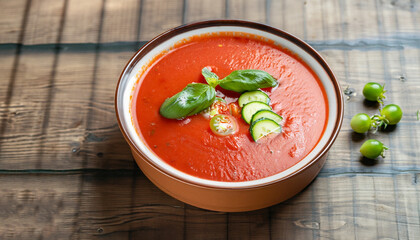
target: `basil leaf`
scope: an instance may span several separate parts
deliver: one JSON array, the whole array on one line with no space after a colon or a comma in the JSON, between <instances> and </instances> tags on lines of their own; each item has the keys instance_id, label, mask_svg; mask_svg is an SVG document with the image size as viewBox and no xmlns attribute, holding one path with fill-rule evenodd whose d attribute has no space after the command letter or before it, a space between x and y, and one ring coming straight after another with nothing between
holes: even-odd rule
<instances>
[{"instance_id":1,"label":"basil leaf","mask_svg":"<svg viewBox=\"0 0 420 240\"><path fill-rule=\"evenodd\" d=\"M272 77L269 73L261 70L238 70L234 71L226 77L219 81L219 86L225 89L241 93L245 91L251 91L256 90L260 88L264 88L277 86L278 83L276 79Z\"/></svg>"},{"instance_id":2,"label":"basil leaf","mask_svg":"<svg viewBox=\"0 0 420 240\"><path fill-rule=\"evenodd\" d=\"M182 91L167 99L163 103L160 108L160 113L163 117L171 119L179 119L196 114L209 107L210 107L214 100L216 95L215 89L207 84L196 83L192 83L187 85Z\"/></svg>"},{"instance_id":3,"label":"basil leaf","mask_svg":"<svg viewBox=\"0 0 420 240\"><path fill-rule=\"evenodd\" d=\"M202 70L202 74L204 77L206 81L210 86L214 88L218 85L219 79L219 78L216 74L212 72L206 67L205 66Z\"/></svg>"}]
</instances>

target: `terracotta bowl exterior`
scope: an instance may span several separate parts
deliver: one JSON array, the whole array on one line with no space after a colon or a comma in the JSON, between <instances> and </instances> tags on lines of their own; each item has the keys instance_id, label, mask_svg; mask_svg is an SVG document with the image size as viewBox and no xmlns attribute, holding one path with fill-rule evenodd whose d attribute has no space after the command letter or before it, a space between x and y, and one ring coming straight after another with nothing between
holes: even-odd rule
<instances>
[{"instance_id":1,"label":"terracotta bowl exterior","mask_svg":"<svg viewBox=\"0 0 420 240\"><path fill-rule=\"evenodd\" d=\"M328 151L338 135L343 119L343 99L340 87L333 73L323 58L310 46L292 35L266 25L251 22L235 20L214 20L188 24L168 31L156 37L140 49L133 57L126 66L120 77L116 92L115 103L118 122L122 132L131 149L133 155L139 167L150 180L164 192L179 200L197 207L216 211L235 212L255 210L273 205L286 200L297 194L310 184L320 171L326 160ZM164 42L169 40L175 36L194 30L218 26L227 27L244 27L252 30L264 31L282 38L298 46L301 50L310 55L316 63L320 66L331 83L328 87L330 92L329 101L334 101L335 109L330 109L334 114L330 117L333 121L327 136L323 136L325 141L320 141L321 146L316 146L319 150L301 166L286 174L268 181L238 185L229 185L229 183L218 182L207 184L195 179L177 175L155 161L147 151L143 151L133 139L133 134L127 130L127 123L124 123L124 113L122 109L123 89L128 87L125 83L131 73L142 58L155 49Z\"/></svg>"}]
</instances>

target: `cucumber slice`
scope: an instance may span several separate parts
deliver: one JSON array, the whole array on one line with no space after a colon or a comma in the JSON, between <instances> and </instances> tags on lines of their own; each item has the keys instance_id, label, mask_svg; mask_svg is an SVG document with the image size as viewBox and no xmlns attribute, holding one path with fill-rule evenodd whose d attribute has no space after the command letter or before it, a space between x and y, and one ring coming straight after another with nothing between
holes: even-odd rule
<instances>
[{"instance_id":1,"label":"cucumber slice","mask_svg":"<svg viewBox=\"0 0 420 240\"><path fill-rule=\"evenodd\" d=\"M252 123L258 120L259 119L263 118L267 118L273 120L279 124L280 124L283 119L283 118L274 112L270 110L267 110L263 109L265 110L260 110L255 113L252 118L251 123Z\"/></svg>"},{"instance_id":2,"label":"cucumber slice","mask_svg":"<svg viewBox=\"0 0 420 240\"><path fill-rule=\"evenodd\" d=\"M282 128L281 127L278 123L271 119L265 118L261 118L252 123L251 127L250 128L250 132L252 137L256 142L261 138L266 136L272 133L277 133L275 134L281 133Z\"/></svg>"},{"instance_id":3,"label":"cucumber slice","mask_svg":"<svg viewBox=\"0 0 420 240\"><path fill-rule=\"evenodd\" d=\"M265 109L267 110L271 110L271 107L265 103L256 101L254 101L246 104L242 109L242 118L249 124L250 124L253 116L257 111Z\"/></svg>"},{"instance_id":4,"label":"cucumber slice","mask_svg":"<svg viewBox=\"0 0 420 240\"><path fill-rule=\"evenodd\" d=\"M254 90L256 91L251 91L243 93L239 98L238 101L240 107L242 107L246 104L250 102L257 101L269 104L270 100L270 99L267 94L259 90Z\"/></svg>"}]
</instances>

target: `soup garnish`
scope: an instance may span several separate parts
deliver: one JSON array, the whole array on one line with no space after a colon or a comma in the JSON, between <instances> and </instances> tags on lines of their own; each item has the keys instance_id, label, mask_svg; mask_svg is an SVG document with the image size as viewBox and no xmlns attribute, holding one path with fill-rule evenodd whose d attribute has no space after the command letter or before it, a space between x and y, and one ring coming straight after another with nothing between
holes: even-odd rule
<instances>
[{"instance_id":1,"label":"soup garnish","mask_svg":"<svg viewBox=\"0 0 420 240\"><path fill-rule=\"evenodd\" d=\"M160 113L163 117L171 119L181 119L188 116L194 115L208 108L213 102L216 96L215 86L219 85L224 89L242 93L240 92L256 90L260 88L264 88L277 86L278 82L271 75L264 71L258 70L240 70L234 71L224 78L219 80L218 76L205 67L202 71L202 73L209 85L197 83L188 84L182 91L167 99L163 103L160 108Z\"/></svg>"},{"instance_id":2,"label":"soup garnish","mask_svg":"<svg viewBox=\"0 0 420 240\"><path fill-rule=\"evenodd\" d=\"M238 99L239 106L243 107L241 113L243 119L249 124L251 124L250 131L252 138L256 141L262 137L272 133L281 133L281 127L278 120L282 118L276 114L266 114L251 122L255 113L261 110L272 110L268 104L270 100L267 94L257 89L261 88L274 87L278 85L278 81L265 71L251 69L234 71L223 79L219 79L219 77L208 68L204 66L202 73L208 85L200 83L192 83L187 85L182 91L167 99L163 103L160 108L160 113L163 117L171 119L181 119L202 112L204 116L210 117L210 128L215 135L224 136L235 134L238 130L238 125L235 119L232 115L226 114L230 108L222 98L216 98L216 91L215 89L218 85L224 89L240 93L244 92Z\"/></svg>"}]
</instances>

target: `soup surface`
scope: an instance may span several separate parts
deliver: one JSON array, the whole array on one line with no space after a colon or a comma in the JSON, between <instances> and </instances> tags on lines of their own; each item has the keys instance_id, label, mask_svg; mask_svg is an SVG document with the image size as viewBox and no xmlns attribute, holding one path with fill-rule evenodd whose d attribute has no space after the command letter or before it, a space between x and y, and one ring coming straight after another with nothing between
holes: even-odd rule
<instances>
[{"instance_id":1,"label":"soup surface","mask_svg":"<svg viewBox=\"0 0 420 240\"><path fill-rule=\"evenodd\" d=\"M254 36L226 33L216 35L195 37L179 44L171 50L156 57L139 77L133 96L131 110L134 123L141 138L156 155L178 170L200 178L221 181L243 181L259 179L276 174L294 165L305 157L315 146L321 137L325 128L328 111L325 92L317 76L296 56L287 50ZM228 136L217 136L210 130L209 119L199 114L180 120L166 119L159 114L159 108L166 98L170 97L182 90L186 85L193 82L206 83L200 71L207 66L222 79L236 69L257 69L266 71L278 80L279 84L276 88L263 89L270 97L272 110L283 117L282 130L280 134L263 138L256 142L251 138L248 124L238 116L239 132ZM240 94L217 88L217 95L224 98L228 103L237 101Z\"/></svg>"}]
</instances>

